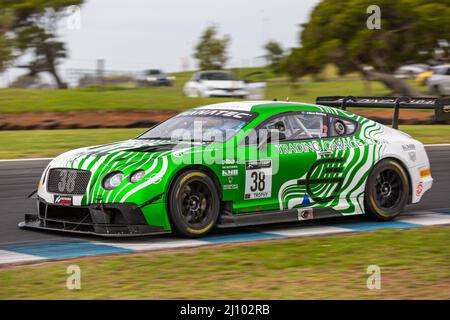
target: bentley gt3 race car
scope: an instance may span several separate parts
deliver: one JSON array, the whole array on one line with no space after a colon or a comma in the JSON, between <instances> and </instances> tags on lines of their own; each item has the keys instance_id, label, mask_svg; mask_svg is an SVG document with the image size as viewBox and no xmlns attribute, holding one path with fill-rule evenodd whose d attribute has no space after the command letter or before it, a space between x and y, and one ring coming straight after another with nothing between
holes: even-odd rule
<instances>
[{"instance_id":1,"label":"bentley gt3 race car","mask_svg":"<svg viewBox=\"0 0 450 320\"><path fill-rule=\"evenodd\" d=\"M441 119L449 116L449 100L425 98L322 97L317 99L317 105L274 101L236 102L208 105L183 112L157 125L135 138L126 141L78 149L64 153L52 160L43 173L34 196L37 200L37 213L26 215L21 227L94 234L105 236L132 236L172 232L185 237L198 237L206 234L215 227L221 228L364 214L379 220L390 220L399 215L407 203L417 203L432 185L429 161L423 144L404 133L347 111L346 107L395 108L393 127L397 127L399 108L433 108Z\"/></svg>"}]
</instances>

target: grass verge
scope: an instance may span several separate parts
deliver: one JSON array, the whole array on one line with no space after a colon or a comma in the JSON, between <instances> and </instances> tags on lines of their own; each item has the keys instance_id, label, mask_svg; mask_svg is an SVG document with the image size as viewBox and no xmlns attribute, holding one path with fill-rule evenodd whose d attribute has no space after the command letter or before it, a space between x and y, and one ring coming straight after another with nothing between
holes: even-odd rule
<instances>
[{"instance_id":1,"label":"grass verge","mask_svg":"<svg viewBox=\"0 0 450 320\"><path fill-rule=\"evenodd\" d=\"M171 87L121 88L105 88L101 89L95 88L89 88L62 90L4 89L0 89L0 113L35 112L61 112L85 110L153 110L167 109L180 110L219 102L232 101L237 99L211 98L187 98L182 95L182 87L188 80L191 73L178 73L176 83ZM389 94L389 89L379 82L373 82L369 84L360 80L335 80L313 82L305 81L294 84L288 84L285 79L269 79L265 97L269 100L276 98L281 101L287 98L291 101L313 103L317 96L330 95L348 95L359 96L363 95L382 96ZM426 87L416 87L416 89L425 92ZM409 81L410 85L415 86L413 81Z\"/></svg>"},{"instance_id":2,"label":"grass verge","mask_svg":"<svg viewBox=\"0 0 450 320\"><path fill-rule=\"evenodd\" d=\"M44 130L22 131L1 131L0 150L0 158L48 157L55 156L65 151L80 147L108 143L133 138L146 129L72 129L70 130ZM402 125L399 129L410 134L415 138L425 143L450 143L450 126L446 125Z\"/></svg>"},{"instance_id":3,"label":"grass verge","mask_svg":"<svg viewBox=\"0 0 450 320\"><path fill-rule=\"evenodd\" d=\"M400 230L382 230L344 236L340 235L316 238L300 238L169 251L144 253L118 256L94 257L0 269L0 299L197 299L411 299L449 299L450 286L450 226ZM81 268L81 290L71 291L66 289L66 268L74 263ZM368 265L378 265L381 269L381 290L368 290L366 286Z\"/></svg>"}]
</instances>

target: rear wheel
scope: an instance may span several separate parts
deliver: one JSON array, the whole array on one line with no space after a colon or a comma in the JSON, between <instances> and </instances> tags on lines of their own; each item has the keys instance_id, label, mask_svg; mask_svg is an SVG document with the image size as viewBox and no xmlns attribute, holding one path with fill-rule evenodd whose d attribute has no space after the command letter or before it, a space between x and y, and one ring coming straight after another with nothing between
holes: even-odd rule
<instances>
[{"instance_id":1,"label":"rear wheel","mask_svg":"<svg viewBox=\"0 0 450 320\"><path fill-rule=\"evenodd\" d=\"M369 217L379 220L391 220L400 214L406 205L409 194L409 183L406 171L404 169L396 160L387 159L378 163L371 172L366 185L365 198L365 210Z\"/></svg>"},{"instance_id":2,"label":"rear wheel","mask_svg":"<svg viewBox=\"0 0 450 320\"><path fill-rule=\"evenodd\" d=\"M196 171L192 170L183 173L176 178L169 191L169 215L171 222L173 231L178 235L185 237L193 238L203 236L209 232L214 226L218 218L220 209L220 197L214 182L208 175L201 171Z\"/></svg>"}]
</instances>

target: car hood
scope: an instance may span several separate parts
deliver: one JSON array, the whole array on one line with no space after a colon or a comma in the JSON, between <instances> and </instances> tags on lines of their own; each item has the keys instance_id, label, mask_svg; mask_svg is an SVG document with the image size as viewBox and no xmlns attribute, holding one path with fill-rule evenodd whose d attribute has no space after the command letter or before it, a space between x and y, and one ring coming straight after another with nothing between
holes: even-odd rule
<instances>
[{"instance_id":1,"label":"car hood","mask_svg":"<svg viewBox=\"0 0 450 320\"><path fill-rule=\"evenodd\" d=\"M198 146L202 146L202 143L179 142L167 140L159 140L133 139L114 143L96 146L77 149L62 154L53 160L50 165L54 168L56 167L82 169L86 170L98 162L103 167L107 167L121 170L123 167L132 165L144 161L148 161L151 157L169 155L187 151Z\"/></svg>"}]
</instances>

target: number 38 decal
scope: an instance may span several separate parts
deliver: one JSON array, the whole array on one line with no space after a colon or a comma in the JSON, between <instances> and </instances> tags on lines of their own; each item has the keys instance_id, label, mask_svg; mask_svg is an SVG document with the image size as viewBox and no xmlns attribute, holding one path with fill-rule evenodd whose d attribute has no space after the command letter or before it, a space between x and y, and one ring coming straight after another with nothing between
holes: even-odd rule
<instances>
[{"instance_id":1,"label":"number 38 decal","mask_svg":"<svg viewBox=\"0 0 450 320\"><path fill-rule=\"evenodd\" d=\"M258 161L247 161L246 164L245 195L245 199L252 199L267 198L271 197L272 179L272 165L271 160L260 160Z\"/></svg>"}]
</instances>

